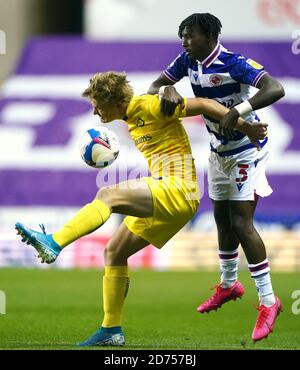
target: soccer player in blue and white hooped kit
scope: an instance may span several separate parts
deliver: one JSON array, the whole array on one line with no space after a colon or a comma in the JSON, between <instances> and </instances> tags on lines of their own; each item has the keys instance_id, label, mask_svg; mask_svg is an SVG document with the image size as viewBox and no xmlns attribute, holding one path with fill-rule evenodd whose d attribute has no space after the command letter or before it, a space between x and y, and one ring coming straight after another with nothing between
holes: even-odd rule
<instances>
[{"instance_id":1,"label":"soccer player in blue and white hooped kit","mask_svg":"<svg viewBox=\"0 0 300 370\"><path fill-rule=\"evenodd\" d=\"M148 93L154 94L160 92L162 98L161 109L167 115L171 115L178 104L182 103L183 99L173 85L184 77L188 75L195 96L212 98L230 108L229 112L219 123L207 116L203 117L211 139L211 151L208 168L208 191L214 207L214 215L218 231L220 270L221 268L221 281L213 295L197 308L200 314L218 308L227 301L241 297L244 293L244 289L237 276L238 264L238 247L240 243L247 259L252 277L255 281L259 297L258 317L252 335L254 341L266 338L273 329L276 318L282 309L281 303L273 291L270 275L270 269L264 244L253 224L254 213L259 197L269 196L272 192L265 174L266 163L268 158L267 138L260 142L259 152L246 136L234 130L237 118L242 115L249 122L259 122L256 110L272 104L284 96L284 90L280 83L268 74L260 64L239 54L228 51L218 42L222 26L219 19L208 13L196 13L188 17L180 24L178 34L181 39L184 50L150 86ZM250 86L256 87L259 91L250 99Z\"/></svg>"}]
</instances>

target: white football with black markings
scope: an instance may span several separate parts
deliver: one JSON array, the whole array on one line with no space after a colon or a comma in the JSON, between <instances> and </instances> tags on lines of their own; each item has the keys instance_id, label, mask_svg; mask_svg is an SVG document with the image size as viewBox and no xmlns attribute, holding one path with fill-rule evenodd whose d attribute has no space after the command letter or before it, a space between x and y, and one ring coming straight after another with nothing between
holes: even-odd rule
<instances>
[{"instance_id":1,"label":"white football with black markings","mask_svg":"<svg viewBox=\"0 0 300 370\"><path fill-rule=\"evenodd\" d=\"M96 129L93 128L86 131L82 137L80 144L80 153L83 160L86 164L94 168L104 168L110 165L115 161L118 156L120 147L119 140L116 134L111 130L105 127L100 127Z\"/></svg>"}]
</instances>

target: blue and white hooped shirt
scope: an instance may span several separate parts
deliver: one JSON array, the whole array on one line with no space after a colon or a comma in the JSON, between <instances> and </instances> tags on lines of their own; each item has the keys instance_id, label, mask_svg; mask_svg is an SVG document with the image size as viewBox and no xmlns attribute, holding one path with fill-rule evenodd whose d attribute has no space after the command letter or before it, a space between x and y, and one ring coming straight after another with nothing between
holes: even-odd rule
<instances>
[{"instance_id":1,"label":"blue and white hooped shirt","mask_svg":"<svg viewBox=\"0 0 300 370\"><path fill-rule=\"evenodd\" d=\"M224 48L219 42L213 51L204 61L200 62L196 60L189 59L187 52L180 53L177 58L173 61L163 73L172 81L177 82L187 75L189 77L193 91L196 97L204 97L213 99L230 108L250 98L250 86L255 87L262 76L267 73L262 66L254 61L239 54L233 53ZM233 155L254 147L246 135L236 131L235 137L229 140L219 134L219 124L210 118L204 116L205 123L208 131L211 137L211 150L222 156ZM259 117L253 112L245 118L249 122L259 121ZM261 144L262 147L267 141L267 137Z\"/></svg>"}]
</instances>

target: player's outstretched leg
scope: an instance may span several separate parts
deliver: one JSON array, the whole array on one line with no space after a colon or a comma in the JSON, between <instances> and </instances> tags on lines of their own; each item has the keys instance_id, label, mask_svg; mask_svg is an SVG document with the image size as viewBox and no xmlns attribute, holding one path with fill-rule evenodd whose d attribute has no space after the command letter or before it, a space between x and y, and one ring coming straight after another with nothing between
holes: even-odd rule
<instances>
[{"instance_id":1,"label":"player's outstretched leg","mask_svg":"<svg viewBox=\"0 0 300 370\"><path fill-rule=\"evenodd\" d=\"M102 346L125 346L125 338L121 326L123 308L129 287L129 277L127 263L127 258L149 244L148 242L136 235L130 232L123 223L105 249L105 274L103 278L103 300L104 318L101 327L89 338L83 342L78 344L79 347Z\"/></svg>"},{"instance_id":2,"label":"player's outstretched leg","mask_svg":"<svg viewBox=\"0 0 300 370\"><path fill-rule=\"evenodd\" d=\"M70 221L65 224L61 230L51 235L46 235L44 228L43 233L32 230L19 223L15 225L16 230L22 237L22 241L33 246L37 251L39 256L42 260L42 262L50 263L54 262L62 249L69 244L81 237L90 233L100 227L104 223L105 223L111 214L111 209L101 200L97 198L79 210L75 216Z\"/></svg>"},{"instance_id":3,"label":"player's outstretched leg","mask_svg":"<svg viewBox=\"0 0 300 370\"><path fill-rule=\"evenodd\" d=\"M32 230L17 222L15 227L22 236L22 241L32 245L38 252L39 257L41 257L43 262L50 263L54 262L62 248L68 245L81 237L86 235L94 231L104 224L108 219L112 212L132 215L138 217L148 217L152 215L152 195L146 182L142 180L134 180L122 183L115 186L104 188L99 190L94 200L79 210L76 215L57 232L51 235Z\"/></svg>"}]
</instances>

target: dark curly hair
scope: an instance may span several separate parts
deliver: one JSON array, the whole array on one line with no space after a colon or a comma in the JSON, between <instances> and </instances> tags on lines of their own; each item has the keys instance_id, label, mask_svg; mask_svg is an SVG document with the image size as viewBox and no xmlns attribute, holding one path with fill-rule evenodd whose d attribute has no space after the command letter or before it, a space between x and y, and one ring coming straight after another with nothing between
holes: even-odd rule
<instances>
[{"instance_id":1,"label":"dark curly hair","mask_svg":"<svg viewBox=\"0 0 300 370\"><path fill-rule=\"evenodd\" d=\"M219 19L213 15L209 13L194 13L182 21L179 27L178 36L182 38L183 31L186 27L191 30L195 31L199 31L203 33L207 36L212 36L213 40L216 41L218 40L218 37L221 32L222 25Z\"/></svg>"}]
</instances>

